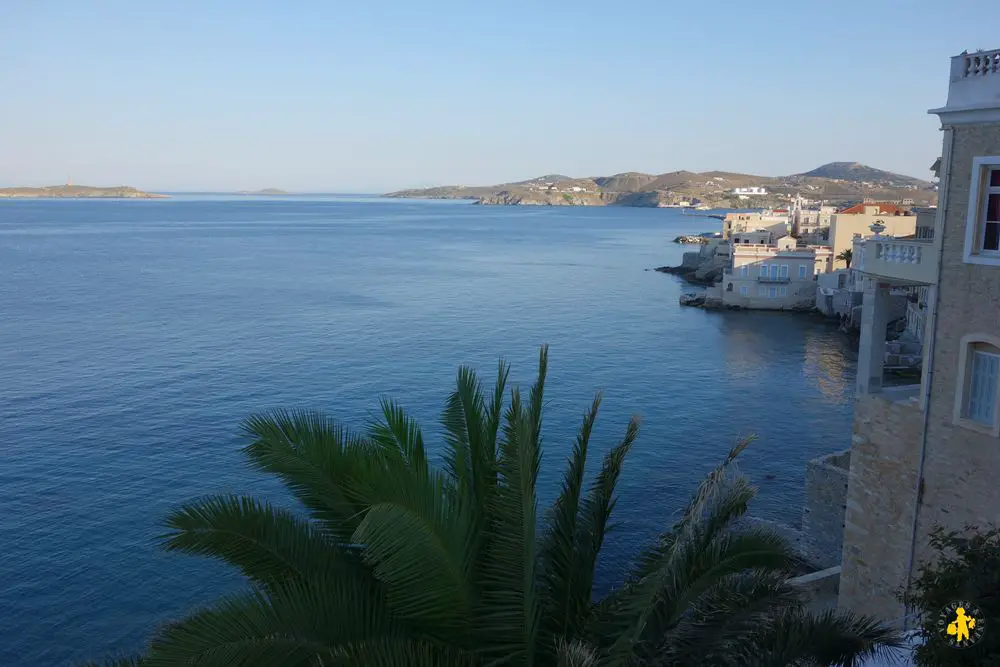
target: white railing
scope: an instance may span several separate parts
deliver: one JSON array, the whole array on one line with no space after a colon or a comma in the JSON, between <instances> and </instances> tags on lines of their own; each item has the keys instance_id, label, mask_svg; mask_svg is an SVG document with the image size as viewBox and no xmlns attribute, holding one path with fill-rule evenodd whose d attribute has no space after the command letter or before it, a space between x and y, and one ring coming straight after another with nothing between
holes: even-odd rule
<instances>
[{"instance_id":1,"label":"white railing","mask_svg":"<svg viewBox=\"0 0 1000 667\"><path fill-rule=\"evenodd\" d=\"M922 259L922 249L921 244L901 242L889 242L875 241L875 258L891 263L906 264L920 264Z\"/></svg>"},{"instance_id":2,"label":"white railing","mask_svg":"<svg viewBox=\"0 0 1000 667\"><path fill-rule=\"evenodd\" d=\"M906 328L908 332L915 336L918 340L923 341L925 320L924 311L920 309L918 305L911 302L907 304L906 321Z\"/></svg>"},{"instance_id":3,"label":"white railing","mask_svg":"<svg viewBox=\"0 0 1000 667\"><path fill-rule=\"evenodd\" d=\"M1000 70L1000 49L995 50L964 55L964 78L997 74Z\"/></svg>"}]
</instances>

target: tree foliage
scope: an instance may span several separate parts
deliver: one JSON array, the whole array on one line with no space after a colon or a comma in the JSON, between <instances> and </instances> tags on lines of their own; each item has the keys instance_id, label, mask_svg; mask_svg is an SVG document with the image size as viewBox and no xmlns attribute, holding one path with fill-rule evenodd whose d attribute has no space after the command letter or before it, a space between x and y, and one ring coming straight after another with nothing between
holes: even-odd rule
<instances>
[{"instance_id":1,"label":"tree foliage","mask_svg":"<svg viewBox=\"0 0 1000 667\"><path fill-rule=\"evenodd\" d=\"M395 401L382 400L379 417L356 433L317 413L275 412L246 420L247 455L256 468L279 477L306 511L298 515L249 497L210 497L193 501L170 514L163 542L168 550L217 559L239 569L248 581L247 589L161 628L152 639L141 665L266 666L560 666L849 664L853 659L887 652L900 638L871 619L833 614L810 616L788 580L798 560L789 545L773 532L734 528L756 491L735 469L736 458L749 441L740 442L699 486L679 521L636 559L625 585L598 601L594 595L595 568L616 504L615 488L640 427L633 417L617 444L600 448L603 460L592 479L585 474L601 399L599 394L584 414L554 505L541 515L535 493L541 460L547 348L541 348L536 383L526 392L508 388L508 366L501 361L494 386L485 388L471 369L462 367L442 417L444 439L440 466L430 461L420 427Z\"/></svg>"},{"instance_id":2,"label":"tree foliage","mask_svg":"<svg viewBox=\"0 0 1000 667\"><path fill-rule=\"evenodd\" d=\"M993 527L983 531L973 525L967 525L963 531L945 531L939 527L931 533L930 543L937 556L935 560L921 566L908 591L901 597L907 607L919 613L921 642L915 653L917 664L928 667L947 667L1000 665L1000 529ZM968 601L975 605L985 618L985 631L978 644L956 651L940 632L939 623L943 609L958 601Z\"/></svg>"}]
</instances>

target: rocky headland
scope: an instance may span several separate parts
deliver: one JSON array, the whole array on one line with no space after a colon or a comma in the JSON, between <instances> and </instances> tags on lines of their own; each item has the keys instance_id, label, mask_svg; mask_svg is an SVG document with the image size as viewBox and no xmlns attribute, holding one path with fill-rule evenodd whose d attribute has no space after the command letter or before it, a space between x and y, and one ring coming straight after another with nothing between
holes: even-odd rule
<instances>
[{"instance_id":1,"label":"rocky headland","mask_svg":"<svg viewBox=\"0 0 1000 667\"><path fill-rule=\"evenodd\" d=\"M102 187L67 185L60 186L0 188L0 198L103 198L126 199L152 199L169 198L169 195L145 192L130 186Z\"/></svg>"}]
</instances>

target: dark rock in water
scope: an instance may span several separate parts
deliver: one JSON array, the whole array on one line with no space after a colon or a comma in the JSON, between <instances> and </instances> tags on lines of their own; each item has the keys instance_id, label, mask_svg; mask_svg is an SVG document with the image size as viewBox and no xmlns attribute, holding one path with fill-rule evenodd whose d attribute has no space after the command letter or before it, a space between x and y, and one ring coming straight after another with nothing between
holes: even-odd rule
<instances>
[{"instance_id":1,"label":"dark rock in water","mask_svg":"<svg viewBox=\"0 0 1000 667\"><path fill-rule=\"evenodd\" d=\"M676 275L688 282L699 285L710 286L714 284L721 276L721 268L717 271L699 272L697 268L682 265L674 267L667 266L657 267L654 270L658 272Z\"/></svg>"},{"instance_id":2,"label":"dark rock in water","mask_svg":"<svg viewBox=\"0 0 1000 667\"><path fill-rule=\"evenodd\" d=\"M764 479L768 480L772 480L776 479L776 475L772 474L765 474L764 477Z\"/></svg>"}]
</instances>

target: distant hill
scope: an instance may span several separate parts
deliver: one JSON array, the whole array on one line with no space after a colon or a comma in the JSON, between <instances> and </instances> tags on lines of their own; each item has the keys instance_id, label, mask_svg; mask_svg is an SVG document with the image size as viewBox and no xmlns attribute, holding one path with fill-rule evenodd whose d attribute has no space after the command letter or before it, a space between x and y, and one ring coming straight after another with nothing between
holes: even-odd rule
<instances>
[{"instance_id":1,"label":"distant hill","mask_svg":"<svg viewBox=\"0 0 1000 667\"><path fill-rule=\"evenodd\" d=\"M857 202L865 198L887 201L910 199L920 206L936 202L936 192L932 183L855 163L839 162L824 165L806 173L775 177L719 171L697 173L683 170L656 175L636 172L586 178L575 178L559 175L549 175L523 181L489 186L446 186L389 193L389 197L468 199L491 204L666 206L695 202L711 207L736 208L779 206L795 195L836 205ZM732 190L752 186L767 188L768 195L740 199Z\"/></svg>"},{"instance_id":2,"label":"distant hill","mask_svg":"<svg viewBox=\"0 0 1000 667\"><path fill-rule=\"evenodd\" d=\"M928 185L927 181L882 170L854 162L831 162L804 173L794 176L821 178L854 182L866 182L878 184L896 185L905 186L909 185L924 186Z\"/></svg>"},{"instance_id":3,"label":"distant hill","mask_svg":"<svg viewBox=\"0 0 1000 667\"><path fill-rule=\"evenodd\" d=\"M135 199L168 198L168 195L143 192L131 186L101 187L70 185L55 185L57 186L0 188L0 198L120 198Z\"/></svg>"},{"instance_id":4,"label":"distant hill","mask_svg":"<svg viewBox=\"0 0 1000 667\"><path fill-rule=\"evenodd\" d=\"M248 195L285 195L289 194L288 192L280 189L274 188L266 188L261 190L251 191L241 191L235 194Z\"/></svg>"}]
</instances>

